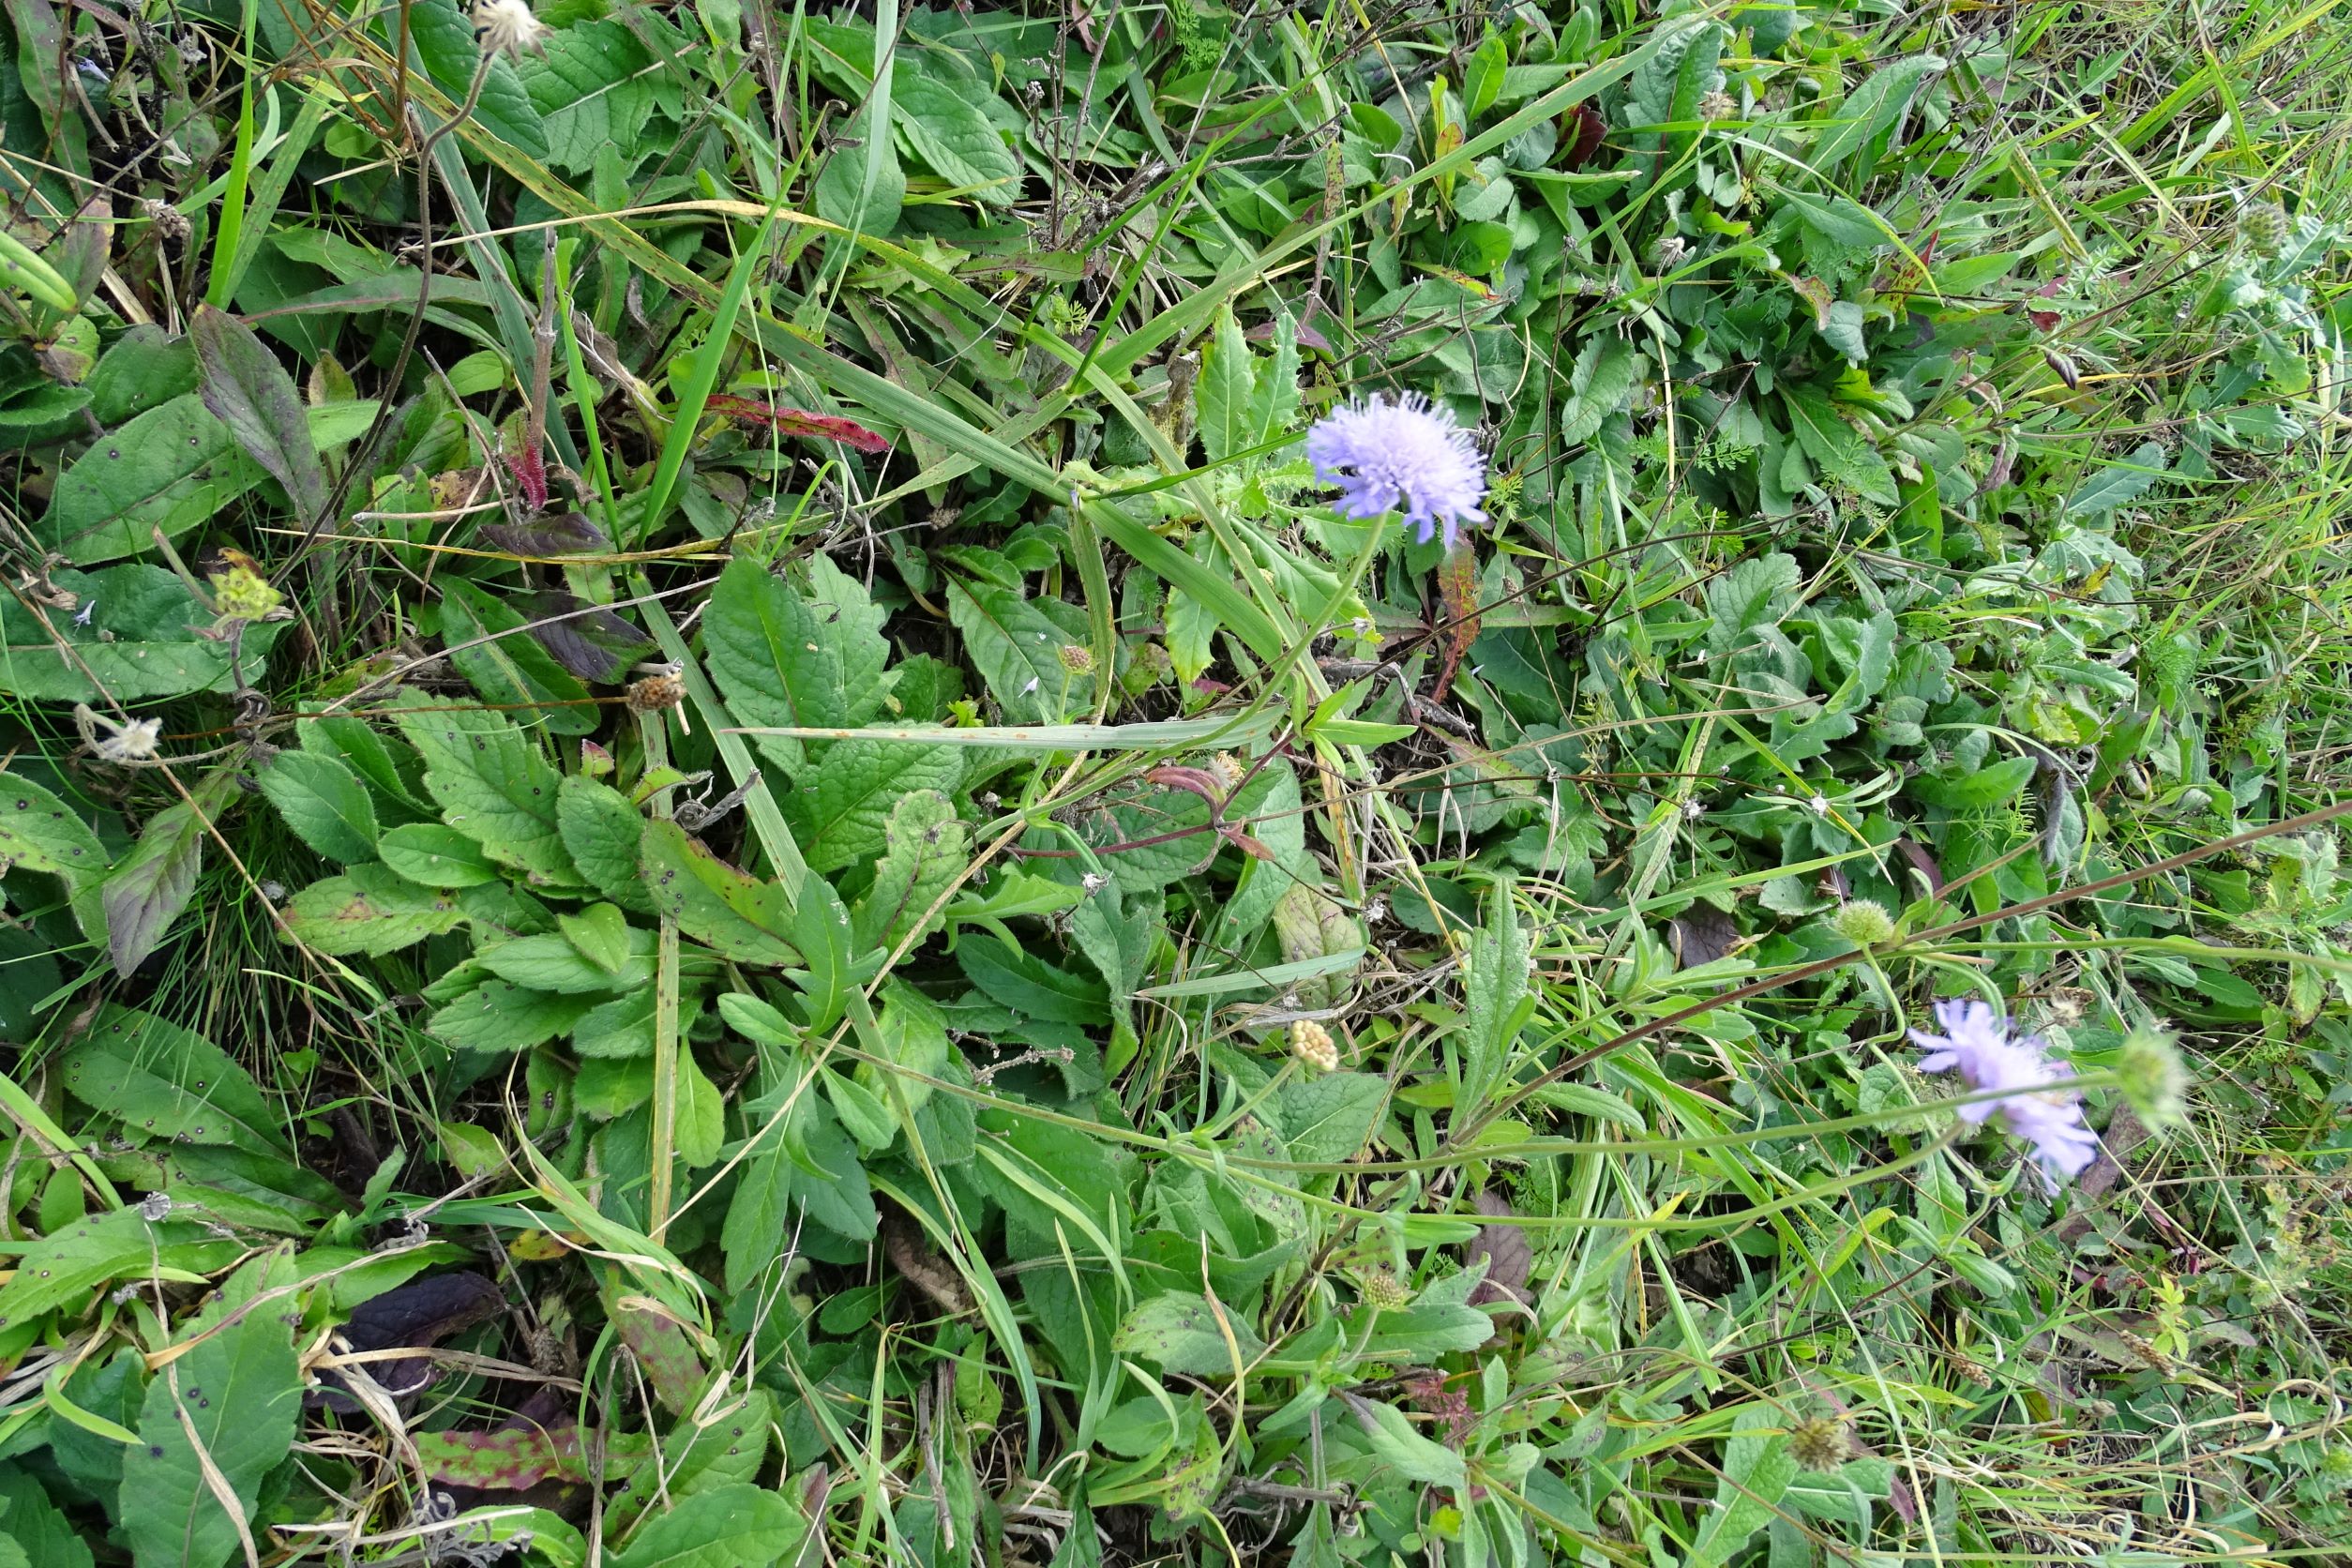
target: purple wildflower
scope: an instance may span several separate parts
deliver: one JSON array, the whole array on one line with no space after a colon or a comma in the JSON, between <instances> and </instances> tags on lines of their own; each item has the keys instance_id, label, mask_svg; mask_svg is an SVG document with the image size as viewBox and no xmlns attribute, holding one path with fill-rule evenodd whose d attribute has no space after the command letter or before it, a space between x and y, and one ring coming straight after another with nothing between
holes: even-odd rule
<instances>
[{"instance_id":1,"label":"purple wildflower","mask_svg":"<svg viewBox=\"0 0 2352 1568\"><path fill-rule=\"evenodd\" d=\"M1980 1125L1998 1110L2007 1130L2032 1144L2045 1188L2055 1193L2059 1178L2078 1175L2096 1157L2098 1138L2083 1123L2079 1093L2065 1087L2073 1075L2070 1066L2050 1062L2039 1038L2030 1034L2012 1036L2007 1021L1981 1000L1938 1001L1934 1010L1944 1035L1912 1030L1913 1042L1930 1052L1918 1063L1922 1072L1957 1070L1964 1085L1973 1093L2000 1093L2005 1096L1956 1108L1962 1122Z\"/></svg>"},{"instance_id":2,"label":"purple wildflower","mask_svg":"<svg viewBox=\"0 0 2352 1568\"><path fill-rule=\"evenodd\" d=\"M1344 517L1360 520L1376 518L1405 505L1404 519L1424 544L1440 533L1450 550L1458 540L1461 524L1486 520L1479 505L1485 490L1485 463L1470 434L1457 425L1450 413L1418 393L1407 393L1393 400L1380 396L1334 410L1308 431L1307 451L1319 481L1342 487L1334 508Z\"/></svg>"}]
</instances>

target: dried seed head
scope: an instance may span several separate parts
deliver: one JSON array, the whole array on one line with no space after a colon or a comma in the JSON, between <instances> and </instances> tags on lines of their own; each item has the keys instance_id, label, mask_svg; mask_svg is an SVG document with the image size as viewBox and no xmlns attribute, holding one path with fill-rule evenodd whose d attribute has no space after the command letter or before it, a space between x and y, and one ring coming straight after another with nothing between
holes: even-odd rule
<instances>
[{"instance_id":1,"label":"dried seed head","mask_svg":"<svg viewBox=\"0 0 2352 1568\"><path fill-rule=\"evenodd\" d=\"M1737 113L1737 103L1727 93L1718 89L1708 93L1699 99L1696 106L1699 116L1704 121L1712 122L1729 119Z\"/></svg>"},{"instance_id":2,"label":"dried seed head","mask_svg":"<svg viewBox=\"0 0 2352 1568\"><path fill-rule=\"evenodd\" d=\"M1073 676L1090 674L1094 667L1094 658L1091 650L1083 645L1066 642L1057 648L1057 657L1063 669Z\"/></svg>"},{"instance_id":3,"label":"dried seed head","mask_svg":"<svg viewBox=\"0 0 2352 1568\"><path fill-rule=\"evenodd\" d=\"M1229 796L1240 786L1246 773L1245 765L1230 753L1218 753L1209 761L1208 769L1217 779L1223 793Z\"/></svg>"},{"instance_id":4,"label":"dried seed head","mask_svg":"<svg viewBox=\"0 0 2352 1568\"><path fill-rule=\"evenodd\" d=\"M1298 1019L1290 1025L1291 1053L1303 1063L1318 1071L1329 1072L1337 1069L1339 1060L1336 1046L1328 1031L1319 1023L1310 1019Z\"/></svg>"},{"instance_id":5,"label":"dried seed head","mask_svg":"<svg viewBox=\"0 0 2352 1568\"><path fill-rule=\"evenodd\" d=\"M1382 1310L1398 1310L1409 1304L1411 1299L1410 1291L1391 1269L1375 1267L1358 1275L1357 1286L1364 1302Z\"/></svg>"},{"instance_id":6,"label":"dried seed head","mask_svg":"<svg viewBox=\"0 0 2352 1568\"><path fill-rule=\"evenodd\" d=\"M686 696L684 683L675 675L652 675L637 681L628 686L626 697L626 704L632 713L646 715L680 707Z\"/></svg>"},{"instance_id":7,"label":"dried seed head","mask_svg":"<svg viewBox=\"0 0 2352 1568\"><path fill-rule=\"evenodd\" d=\"M142 215L153 225L156 232L161 238L175 243L184 243L192 236L191 219L170 204L155 199L143 199L140 204Z\"/></svg>"}]
</instances>

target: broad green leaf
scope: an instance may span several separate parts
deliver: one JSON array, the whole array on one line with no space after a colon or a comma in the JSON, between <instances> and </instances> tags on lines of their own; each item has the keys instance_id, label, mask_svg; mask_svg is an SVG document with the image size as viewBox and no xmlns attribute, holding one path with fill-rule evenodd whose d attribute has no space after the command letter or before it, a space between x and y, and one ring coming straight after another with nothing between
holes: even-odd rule
<instances>
[{"instance_id":1,"label":"broad green leaf","mask_svg":"<svg viewBox=\"0 0 2352 1568\"><path fill-rule=\"evenodd\" d=\"M671 822L656 821L644 824L641 849L644 882L656 911L677 921L680 930L733 961L781 967L797 966L801 957L790 936L794 924L792 905L778 885L755 880L727 865Z\"/></svg>"},{"instance_id":2,"label":"broad green leaf","mask_svg":"<svg viewBox=\"0 0 2352 1568\"><path fill-rule=\"evenodd\" d=\"M283 1154L287 1146L277 1117L244 1067L206 1038L159 1017L110 1003L85 1033L64 1052L58 1062L64 1084L78 1099L120 1120L136 1138L235 1145L261 1154Z\"/></svg>"},{"instance_id":3,"label":"broad green leaf","mask_svg":"<svg viewBox=\"0 0 2352 1568\"><path fill-rule=\"evenodd\" d=\"M557 914L558 929L582 956L609 975L622 975L634 949L631 932L622 910L611 903L596 903L584 908L575 914Z\"/></svg>"},{"instance_id":4,"label":"broad green leaf","mask_svg":"<svg viewBox=\"0 0 2352 1568\"><path fill-rule=\"evenodd\" d=\"M1460 1453L1422 1434L1395 1406L1374 1400L1351 1401L1351 1408L1367 1422L1365 1434L1376 1456L1407 1480L1458 1488L1467 1485L1465 1460Z\"/></svg>"},{"instance_id":5,"label":"broad green leaf","mask_svg":"<svg viewBox=\"0 0 2352 1568\"><path fill-rule=\"evenodd\" d=\"M1839 104L1826 132L1811 150L1806 162L1828 178L1836 178L1838 164L1894 127L1927 75L1944 69L1948 62L1938 55L1922 54L1896 61L1878 68Z\"/></svg>"},{"instance_id":6,"label":"broad green leaf","mask_svg":"<svg viewBox=\"0 0 2352 1568\"><path fill-rule=\"evenodd\" d=\"M1082 1025L1098 1025L1108 1021L1108 990L1102 981L1057 967L1030 952L1011 948L990 936L970 935L957 943L955 953L968 978L993 1001L1031 1018Z\"/></svg>"},{"instance_id":7,"label":"broad green leaf","mask_svg":"<svg viewBox=\"0 0 2352 1568\"><path fill-rule=\"evenodd\" d=\"M412 42L429 76L454 99L463 100L481 63L475 26L455 0L412 0L407 18ZM495 56L474 108L474 118L486 129L523 152L542 160L550 156L548 130L514 67L505 56Z\"/></svg>"},{"instance_id":8,"label":"broad green leaf","mask_svg":"<svg viewBox=\"0 0 2352 1568\"><path fill-rule=\"evenodd\" d=\"M949 887L967 863L967 831L947 797L935 790L919 790L904 794L893 806L884 831L884 851L876 865L871 885L854 912L854 946L860 952L895 946ZM936 929L941 920L933 918L922 929Z\"/></svg>"},{"instance_id":9,"label":"broad green leaf","mask_svg":"<svg viewBox=\"0 0 2352 1568\"><path fill-rule=\"evenodd\" d=\"M951 581L947 589L950 618L966 641L968 654L1009 722L1019 724L1052 724L1093 706L1093 674L1075 674L1061 650L1066 646L1083 646L1088 640L1082 625L1064 626L1055 620L1045 606L1055 601L1031 600L1002 587Z\"/></svg>"},{"instance_id":10,"label":"broad green leaf","mask_svg":"<svg viewBox=\"0 0 2352 1568\"><path fill-rule=\"evenodd\" d=\"M849 740L828 745L822 759L801 777L781 803L810 871L827 873L868 858L886 847L888 819L901 798L922 790L951 793L963 775L966 755L960 747Z\"/></svg>"},{"instance_id":11,"label":"broad green leaf","mask_svg":"<svg viewBox=\"0 0 2352 1568\"><path fill-rule=\"evenodd\" d=\"M371 799L366 787L347 766L330 757L303 750L281 750L257 776L261 790L303 841L324 857L348 865L372 860L378 855L378 830Z\"/></svg>"},{"instance_id":12,"label":"broad green leaf","mask_svg":"<svg viewBox=\"0 0 2352 1568\"><path fill-rule=\"evenodd\" d=\"M565 850L557 826L558 776L532 740L502 716L475 708L438 705L413 694L395 712L400 731L426 761L425 785L443 808L447 824L475 839L493 861L522 870L533 884L577 885L578 874Z\"/></svg>"},{"instance_id":13,"label":"broad green leaf","mask_svg":"<svg viewBox=\"0 0 2352 1568\"><path fill-rule=\"evenodd\" d=\"M1841 416L1832 400L1808 385L1786 384L1781 389L1799 445L1827 477L1846 485L1866 499L1890 507L1900 505L1900 495L1892 471L1875 446Z\"/></svg>"},{"instance_id":14,"label":"broad green leaf","mask_svg":"<svg viewBox=\"0 0 2352 1568\"><path fill-rule=\"evenodd\" d=\"M1388 1095L1386 1080L1372 1075L1354 1072L1334 1072L1284 1084L1279 1100L1284 1133L1290 1158L1304 1163L1334 1163L1350 1159L1364 1148L1377 1127Z\"/></svg>"},{"instance_id":15,"label":"broad green leaf","mask_svg":"<svg viewBox=\"0 0 2352 1568\"><path fill-rule=\"evenodd\" d=\"M1257 368L1237 319L1229 306L1220 309L1205 352L1194 392L1199 431L1209 461L1219 464L1234 453L1256 445L1261 438L1261 428L1257 421Z\"/></svg>"},{"instance_id":16,"label":"broad green leaf","mask_svg":"<svg viewBox=\"0 0 2352 1568\"><path fill-rule=\"evenodd\" d=\"M737 720L745 725L795 728L856 728L879 712L893 682L885 671L890 649L882 630L887 612L873 604L865 587L820 554L811 561L809 592L805 595L747 558L737 558L722 574L701 624L706 661ZM806 762L802 743L790 737L761 736L759 744L783 768L796 774Z\"/></svg>"},{"instance_id":17,"label":"broad green leaf","mask_svg":"<svg viewBox=\"0 0 2352 1568\"><path fill-rule=\"evenodd\" d=\"M1927 804L1956 809L1979 809L2002 804L2017 795L2033 777L2039 764L2032 756L2018 756L1955 777L1921 773L1905 783L1904 793Z\"/></svg>"},{"instance_id":18,"label":"broad green leaf","mask_svg":"<svg viewBox=\"0 0 2352 1568\"><path fill-rule=\"evenodd\" d=\"M475 839L439 823L409 823L383 833L376 847L383 863L404 878L427 888L462 888L500 882L502 874Z\"/></svg>"},{"instance_id":19,"label":"broad green leaf","mask_svg":"<svg viewBox=\"0 0 2352 1568\"><path fill-rule=\"evenodd\" d=\"M44 787L9 774L0 774L0 864L77 879L103 874L109 866L105 851L80 815Z\"/></svg>"},{"instance_id":20,"label":"broad green leaf","mask_svg":"<svg viewBox=\"0 0 2352 1568\"><path fill-rule=\"evenodd\" d=\"M0 1500L4 1500L5 1512L0 1514L0 1528L20 1550L24 1568L92 1568L93 1555L65 1514L52 1502L38 1481L34 1476L11 1464L0 1468Z\"/></svg>"},{"instance_id":21,"label":"broad green leaf","mask_svg":"<svg viewBox=\"0 0 2352 1568\"><path fill-rule=\"evenodd\" d=\"M645 45L619 21L586 21L553 29L539 53L525 55L518 65L522 85L542 121L548 163L566 173L582 173L592 169L601 150L610 147L632 157L656 104L649 75L657 66Z\"/></svg>"},{"instance_id":22,"label":"broad green leaf","mask_svg":"<svg viewBox=\"0 0 2352 1568\"><path fill-rule=\"evenodd\" d=\"M1250 422L1261 443L1292 429L1300 415L1301 400L1296 325L1287 310L1274 319L1271 356L1258 363Z\"/></svg>"},{"instance_id":23,"label":"broad green leaf","mask_svg":"<svg viewBox=\"0 0 2352 1568\"><path fill-rule=\"evenodd\" d=\"M2099 466L2068 498L2063 510L2070 517L2102 514L2130 503L2148 491L2166 471L2169 460L2163 446L2154 441L2143 442L2126 459Z\"/></svg>"},{"instance_id":24,"label":"broad green leaf","mask_svg":"<svg viewBox=\"0 0 2352 1568\"><path fill-rule=\"evenodd\" d=\"M495 974L516 985L563 995L605 995L652 985L655 977L655 935L651 930L624 928L619 939L624 954L618 973L591 958L565 934L546 933L485 944L475 953L475 960Z\"/></svg>"},{"instance_id":25,"label":"broad green leaf","mask_svg":"<svg viewBox=\"0 0 2352 1568\"><path fill-rule=\"evenodd\" d=\"M769 1568L799 1544L807 1528L802 1515L781 1493L750 1484L730 1484L680 1499L669 1512L649 1517L626 1547L604 1557L609 1568Z\"/></svg>"},{"instance_id":26,"label":"broad green leaf","mask_svg":"<svg viewBox=\"0 0 2352 1568\"><path fill-rule=\"evenodd\" d=\"M1721 1568L1779 1514L1778 1504L1799 1468L1786 1434L1736 1434L1726 1442L1722 1477L1694 1548L1684 1560L1689 1568Z\"/></svg>"},{"instance_id":27,"label":"broad green leaf","mask_svg":"<svg viewBox=\"0 0 2352 1568\"><path fill-rule=\"evenodd\" d=\"M673 1140L674 1154L689 1168L702 1168L717 1161L725 1141L725 1103L719 1091L687 1051L681 1050L677 1063L677 1093Z\"/></svg>"},{"instance_id":28,"label":"broad green leaf","mask_svg":"<svg viewBox=\"0 0 2352 1568\"><path fill-rule=\"evenodd\" d=\"M1118 1330L1114 1347L1120 1354L1143 1357L1168 1372L1208 1377L1235 1377L1263 1351L1266 1345L1244 1317L1196 1292L1172 1290L1151 1298L1133 1310Z\"/></svg>"},{"instance_id":29,"label":"broad green leaf","mask_svg":"<svg viewBox=\"0 0 2352 1568\"><path fill-rule=\"evenodd\" d=\"M155 1266L193 1271L226 1266L246 1250L241 1242L207 1238L202 1225L188 1220L147 1221L135 1206L83 1219L29 1244L17 1260L13 1277L0 1290L0 1330L19 1326L60 1306L81 1307L93 1289L126 1277L149 1278Z\"/></svg>"},{"instance_id":30,"label":"broad green leaf","mask_svg":"<svg viewBox=\"0 0 2352 1568\"><path fill-rule=\"evenodd\" d=\"M1020 162L1004 136L967 91L940 79L925 54L900 53L892 77L893 128L904 147L952 186L968 189L975 199L999 206L1010 205L1019 194Z\"/></svg>"},{"instance_id":31,"label":"broad green leaf","mask_svg":"<svg viewBox=\"0 0 2352 1568\"><path fill-rule=\"evenodd\" d=\"M42 541L79 565L101 562L149 550L157 529L173 540L216 517L265 478L264 471L243 453L228 427L204 404L201 393L189 392L139 415L94 445L61 474L38 532ZM314 447L323 448L353 441L373 421L375 403L346 401L309 408L305 422Z\"/></svg>"},{"instance_id":32,"label":"broad green leaf","mask_svg":"<svg viewBox=\"0 0 2352 1568\"><path fill-rule=\"evenodd\" d=\"M1587 442L1598 431L1606 418L1625 406L1627 396L1646 365L1645 357L1623 339L1606 334L1592 339L1579 352L1571 378L1573 397L1560 408L1559 439L1564 446Z\"/></svg>"},{"instance_id":33,"label":"broad green leaf","mask_svg":"<svg viewBox=\"0 0 2352 1568\"><path fill-rule=\"evenodd\" d=\"M754 1480L766 1457L769 1429L776 1418L774 1396L762 1388L747 1389L731 1410L698 1427L691 1417L681 1421L662 1443L662 1465L640 1468L630 1478L629 1485L607 1505L605 1516L609 1531L618 1536L649 1506L664 1497L690 1497Z\"/></svg>"},{"instance_id":34,"label":"broad green leaf","mask_svg":"<svg viewBox=\"0 0 2352 1568\"><path fill-rule=\"evenodd\" d=\"M453 895L417 885L384 865L355 865L343 875L313 883L298 892L283 909L289 933L308 946L330 956L367 955L380 957L454 928L465 916Z\"/></svg>"},{"instance_id":35,"label":"broad green leaf","mask_svg":"<svg viewBox=\"0 0 2352 1568\"><path fill-rule=\"evenodd\" d=\"M812 875L803 881L799 902L794 911L793 942L801 952L803 970L795 975L811 1029L824 1030L840 1018L847 988L854 982L852 971L854 958L850 915L831 884L823 877Z\"/></svg>"},{"instance_id":36,"label":"broad green leaf","mask_svg":"<svg viewBox=\"0 0 2352 1568\"><path fill-rule=\"evenodd\" d=\"M907 195L906 179L893 144L883 143L870 171L866 152L873 135L872 111L863 108L850 117L833 150L818 172L814 185L815 207L820 218L852 232L887 237L897 226Z\"/></svg>"},{"instance_id":37,"label":"broad green leaf","mask_svg":"<svg viewBox=\"0 0 2352 1568\"><path fill-rule=\"evenodd\" d=\"M1710 620L1706 640L1710 650L1719 654L1735 651L1745 644L1748 633L1756 627L1774 625L1794 606L1802 573L1794 558L1781 552L1744 559L1710 581L1705 589Z\"/></svg>"},{"instance_id":38,"label":"broad green leaf","mask_svg":"<svg viewBox=\"0 0 2352 1568\"><path fill-rule=\"evenodd\" d=\"M520 721L536 724L554 735L593 734L602 720L586 686L527 632L527 618L463 579L446 578L440 580L439 630L450 659L487 703L513 712Z\"/></svg>"},{"instance_id":39,"label":"broad green leaf","mask_svg":"<svg viewBox=\"0 0 2352 1568\"><path fill-rule=\"evenodd\" d=\"M200 366L200 399L248 455L281 485L294 504L297 524L323 520L328 499L328 482L307 428L305 407L290 374L249 325L208 304L198 304L188 329Z\"/></svg>"},{"instance_id":40,"label":"broad green leaf","mask_svg":"<svg viewBox=\"0 0 2352 1568\"><path fill-rule=\"evenodd\" d=\"M179 577L159 566L128 563L94 572L54 571L51 581L78 597L79 609L36 611L14 595L0 596L0 691L34 701L104 703L94 679L115 700L128 702L231 687L235 681L227 644L200 635L214 621ZM277 622L248 624L240 645L245 673L251 679L282 628ZM139 548L152 548L143 535Z\"/></svg>"},{"instance_id":41,"label":"broad green leaf","mask_svg":"<svg viewBox=\"0 0 2352 1568\"><path fill-rule=\"evenodd\" d=\"M230 797L233 786L224 775L215 773L197 785L190 798L168 807L148 821L133 849L114 867L98 892L105 917L110 954L118 975L128 978L158 944L193 893L210 820Z\"/></svg>"},{"instance_id":42,"label":"broad green leaf","mask_svg":"<svg viewBox=\"0 0 2352 1568\"><path fill-rule=\"evenodd\" d=\"M558 821L561 838L575 864L593 887L626 909L644 913L653 912L640 858L646 819L628 799L602 781L572 774L563 779L558 795Z\"/></svg>"},{"instance_id":43,"label":"broad green leaf","mask_svg":"<svg viewBox=\"0 0 2352 1568\"><path fill-rule=\"evenodd\" d=\"M285 1459L296 1431L304 1384L286 1319L281 1313L261 1310L247 1313L204 1336L150 1380L138 1427L143 1445L126 1451L119 1515L138 1568L219 1568L239 1550L239 1530L208 1483L198 1446L234 1494L245 1519L251 1518L262 1479Z\"/></svg>"}]
</instances>

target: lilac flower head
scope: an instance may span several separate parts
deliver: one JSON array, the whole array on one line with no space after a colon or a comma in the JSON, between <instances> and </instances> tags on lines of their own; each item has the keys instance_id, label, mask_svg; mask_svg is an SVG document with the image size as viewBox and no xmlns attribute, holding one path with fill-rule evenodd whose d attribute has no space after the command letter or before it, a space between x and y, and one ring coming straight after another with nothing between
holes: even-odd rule
<instances>
[{"instance_id":1,"label":"lilac flower head","mask_svg":"<svg viewBox=\"0 0 2352 1568\"><path fill-rule=\"evenodd\" d=\"M1956 1108L1962 1122L1978 1125L1998 1111L2007 1131L2033 1144L2045 1188L2055 1193L2059 1178L2079 1174L2096 1157L2098 1138L2083 1123L2079 1094L2064 1086L2073 1077L2071 1067L2048 1061L2042 1042L2032 1034L2012 1036L2007 1021L1982 1001L1954 999L1937 1003L1935 1012L1944 1035L1912 1030L1913 1041L1930 1052L1917 1063L1924 1073L1955 1070L1971 1093L2001 1093L2004 1096Z\"/></svg>"},{"instance_id":2,"label":"lilac flower head","mask_svg":"<svg viewBox=\"0 0 2352 1568\"><path fill-rule=\"evenodd\" d=\"M1308 431L1307 451L1319 481L1342 487L1334 507L1344 518L1369 520L1403 506L1406 524L1415 527L1420 543L1440 533L1449 549L1458 540L1461 524L1486 520L1479 505L1485 490L1485 462L1471 438L1446 410L1415 392L1391 400L1381 396L1334 409Z\"/></svg>"}]
</instances>

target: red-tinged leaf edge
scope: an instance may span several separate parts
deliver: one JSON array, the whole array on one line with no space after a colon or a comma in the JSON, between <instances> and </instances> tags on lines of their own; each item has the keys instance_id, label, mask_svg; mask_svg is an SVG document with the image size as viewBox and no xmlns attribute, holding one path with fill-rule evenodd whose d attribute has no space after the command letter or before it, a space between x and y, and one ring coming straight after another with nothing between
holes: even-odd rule
<instances>
[{"instance_id":1,"label":"red-tinged leaf edge","mask_svg":"<svg viewBox=\"0 0 2352 1568\"><path fill-rule=\"evenodd\" d=\"M707 399L708 411L781 433L838 442L874 455L890 451L890 440L852 420L732 395L716 394Z\"/></svg>"}]
</instances>

